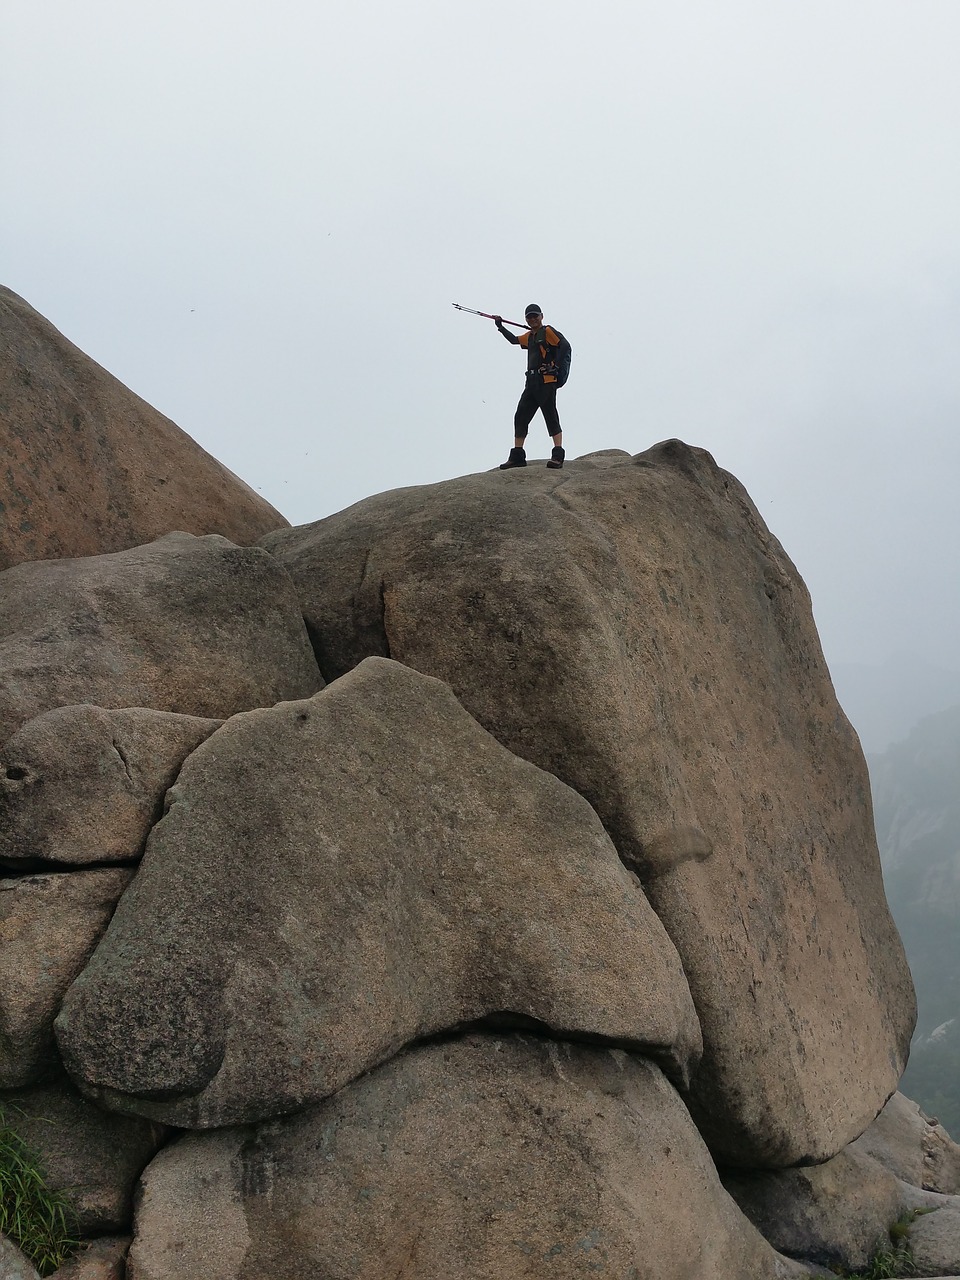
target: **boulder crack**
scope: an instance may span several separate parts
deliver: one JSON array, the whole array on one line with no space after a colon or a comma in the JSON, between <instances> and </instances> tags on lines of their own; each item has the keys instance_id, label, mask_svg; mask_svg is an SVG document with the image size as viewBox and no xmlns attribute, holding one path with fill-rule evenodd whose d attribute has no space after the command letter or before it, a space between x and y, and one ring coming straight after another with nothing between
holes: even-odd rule
<instances>
[{"instance_id":1,"label":"boulder crack","mask_svg":"<svg viewBox=\"0 0 960 1280\"><path fill-rule=\"evenodd\" d=\"M120 743L116 739L112 739L112 744L115 751L119 757L123 765L126 774L131 783L135 782L130 766L128 758Z\"/></svg>"}]
</instances>

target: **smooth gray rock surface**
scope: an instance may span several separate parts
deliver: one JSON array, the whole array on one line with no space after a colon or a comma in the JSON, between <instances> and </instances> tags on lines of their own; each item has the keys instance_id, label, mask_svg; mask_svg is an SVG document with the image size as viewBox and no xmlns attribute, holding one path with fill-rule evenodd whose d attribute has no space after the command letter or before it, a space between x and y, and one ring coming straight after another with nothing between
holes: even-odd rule
<instances>
[{"instance_id":1,"label":"smooth gray rock surface","mask_svg":"<svg viewBox=\"0 0 960 1280\"><path fill-rule=\"evenodd\" d=\"M917 1218L910 1231L910 1244L917 1276L955 1276L960 1270L960 1206L941 1208Z\"/></svg>"},{"instance_id":2,"label":"smooth gray rock surface","mask_svg":"<svg viewBox=\"0 0 960 1280\"><path fill-rule=\"evenodd\" d=\"M131 1240L129 1236L99 1238L84 1242L79 1253L56 1271L50 1280L126 1280L126 1259Z\"/></svg>"},{"instance_id":3,"label":"smooth gray rock surface","mask_svg":"<svg viewBox=\"0 0 960 1280\"><path fill-rule=\"evenodd\" d=\"M886 906L872 821L867 771L857 739L836 701L802 580L739 483L705 452L671 440L631 459L614 455L573 461L560 473L537 468L491 473L379 495L314 524L268 535L262 542L294 578L322 670L331 680L372 654L386 655L449 683L467 710L507 748L563 779L592 803L627 864L637 869L651 902L680 952L703 1027L705 1054L689 1102L717 1157L745 1167L778 1166L830 1157L863 1131L895 1088L904 1065L915 1018L913 989L900 941Z\"/></svg>"},{"instance_id":4,"label":"smooth gray rock surface","mask_svg":"<svg viewBox=\"0 0 960 1280\"><path fill-rule=\"evenodd\" d=\"M0 1235L0 1280L39 1280L39 1276L36 1270L11 1240L4 1236Z\"/></svg>"},{"instance_id":5,"label":"smooth gray rock surface","mask_svg":"<svg viewBox=\"0 0 960 1280\"><path fill-rule=\"evenodd\" d=\"M901 1179L923 1189L949 1195L960 1193L960 1148L937 1120L925 1115L916 1103L897 1091L870 1127L852 1145L852 1150L871 1156Z\"/></svg>"},{"instance_id":6,"label":"smooth gray rock surface","mask_svg":"<svg viewBox=\"0 0 960 1280\"><path fill-rule=\"evenodd\" d=\"M245 709L310 695L322 685L292 585L278 563L259 548L239 548L221 537L172 533L150 544L114 554L22 564L0 573L0 742L6 742L25 722L50 709L89 702L106 708L139 707L219 719Z\"/></svg>"},{"instance_id":7,"label":"smooth gray rock surface","mask_svg":"<svg viewBox=\"0 0 960 1280\"><path fill-rule=\"evenodd\" d=\"M104 868L65 873L34 874L0 880L0 1088L16 1088L30 1083L59 1065L52 1027L66 990L90 957L133 873L125 868Z\"/></svg>"},{"instance_id":8,"label":"smooth gray rock surface","mask_svg":"<svg viewBox=\"0 0 960 1280\"><path fill-rule=\"evenodd\" d=\"M484 1018L535 1020L562 1038L600 1038L646 1051L683 1082L700 1056L699 1028L679 958L633 875L624 868L592 808L566 785L503 748L464 711L445 684L385 659L371 659L312 699L233 717L190 756L169 796L169 812L154 828L139 872L91 961L67 994L56 1028L64 1062L82 1087L115 1106L186 1127L204 1127L276 1116L328 1095L411 1041Z\"/></svg>"},{"instance_id":9,"label":"smooth gray rock surface","mask_svg":"<svg viewBox=\"0 0 960 1280\"><path fill-rule=\"evenodd\" d=\"M466 1280L584 1280L591 1276L645 1280L767 1280L806 1272L778 1258L723 1191L708 1152L676 1093L653 1065L625 1054L522 1037L471 1036L446 1043L429 1044L400 1055L315 1108L272 1124L188 1136L161 1152L144 1174L128 1274L130 1280L319 1280Z\"/></svg>"},{"instance_id":10,"label":"smooth gray rock surface","mask_svg":"<svg viewBox=\"0 0 960 1280\"><path fill-rule=\"evenodd\" d=\"M48 711L28 722L0 750L0 863L14 865L41 861L73 865L136 860L141 855L151 824L159 818L164 794L174 780L185 757L220 725L221 721L135 708L109 711L89 704Z\"/></svg>"},{"instance_id":11,"label":"smooth gray rock surface","mask_svg":"<svg viewBox=\"0 0 960 1280\"><path fill-rule=\"evenodd\" d=\"M722 1174L723 1183L741 1209L773 1246L790 1257L851 1272L866 1269L879 1249L890 1247L889 1229L902 1212L900 1184L893 1174L868 1157L857 1155L849 1148L823 1165L788 1170Z\"/></svg>"}]
</instances>

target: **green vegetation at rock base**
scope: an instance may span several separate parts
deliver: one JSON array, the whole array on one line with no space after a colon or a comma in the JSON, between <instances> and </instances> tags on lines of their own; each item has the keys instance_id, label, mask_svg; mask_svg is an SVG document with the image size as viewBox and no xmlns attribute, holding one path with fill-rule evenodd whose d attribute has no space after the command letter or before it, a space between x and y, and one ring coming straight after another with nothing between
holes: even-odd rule
<instances>
[{"instance_id":1,"label":"green vegetation at rock base","mask_svg":"<svg viewBox=\"0 0 960 1280\"><path fill-rule=\"evenodd\" d=\"M62 1193L49 1189L38 1157L22 1140L0 1111L0 1231L12 1240L42 1276L51 1276L79 1247L74 1225L74 1213Z\"/></svg>"},{"instance_id":2,"label":"green vegetation at rock base","mask_svg":"<svg viewBox=\"0 0 960 1280\"><path fill-rule=\"evenodd\" d=\"M866 1270L854 1272L840 1270L836 1273L848 1280L901 1280L917 1275L909 1240L910 1229L917 1218L933 1211L930 1209L916 1209L903 1214L889 1227L889 1245L880 1246Z\"/></svg>"}]
</instances>

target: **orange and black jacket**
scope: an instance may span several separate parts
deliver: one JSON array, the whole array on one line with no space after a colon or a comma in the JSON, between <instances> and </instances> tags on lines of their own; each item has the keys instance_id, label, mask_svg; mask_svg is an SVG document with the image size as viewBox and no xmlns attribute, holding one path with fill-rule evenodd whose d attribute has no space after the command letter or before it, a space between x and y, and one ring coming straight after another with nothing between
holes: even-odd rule
<instances>
[{"instance_id":1,"label":"orange and black jacket","mask_svg":"<svg viewBox=\"0 0 960 1280\"><path fill-rule=\"evenodd\" d=\"M541 372L544 384L557 381L554 366L555 349L560 346L560 339L556 332L548 325L542 325L536 332L528 331L516 335L501 327L500 331L507 340L527 350L527 375Z\"/></svg>"}]
</instances>

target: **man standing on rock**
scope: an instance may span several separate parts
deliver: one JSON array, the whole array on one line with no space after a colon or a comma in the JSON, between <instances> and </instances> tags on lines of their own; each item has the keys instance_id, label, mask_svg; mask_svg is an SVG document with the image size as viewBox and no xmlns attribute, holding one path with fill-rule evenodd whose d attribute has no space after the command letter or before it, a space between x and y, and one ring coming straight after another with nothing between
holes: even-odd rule
<instances>
[{"instance_id":1,"label":"man standing on rock","mask_svg":"<svg viewBox=\"0 0 960 1280\"><path fill-rule=\"evenodd\" d=\"M562 338L550 326L544 325L542 312L538 304L530 304L525 310L525 320L530 329L518 336L504 328L502 317L494 316L495 324L501 335L514 345L519 345L527 351L526 384L516 409L514 421L515 431L514 445L506 462L499 466L503 470L527 465L524 444L530 423L539 408L554 445L547 467L551 469L563 468L565 452L562 446L562 432L556 404L556 395L558 388L558 372L555 359Z\"/></svg>"}]
</instances>

